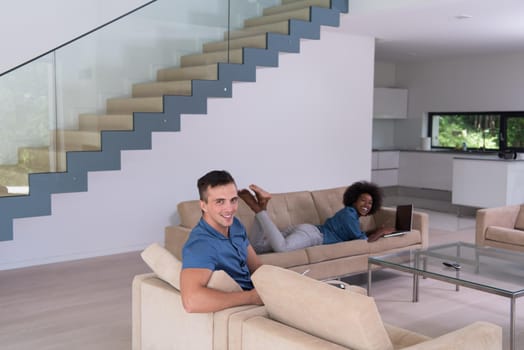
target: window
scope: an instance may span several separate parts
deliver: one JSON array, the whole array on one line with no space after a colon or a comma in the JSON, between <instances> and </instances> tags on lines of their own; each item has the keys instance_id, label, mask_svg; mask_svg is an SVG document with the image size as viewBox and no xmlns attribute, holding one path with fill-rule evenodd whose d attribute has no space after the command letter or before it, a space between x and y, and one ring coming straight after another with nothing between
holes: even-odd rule
<instances>
[{"instance_id":1,"label":"window","mask_svg":"<svg viewBox=\"0 0 524 350\"><path fill-rule=\"evenodd\" d=\"M433 148L466 149L495 151L508 149L512 149L518 151L524 151L524 112L477 112L441 113L433 112L429 114L429 127L428 134L431 138L431 143Z\"/></svg>"}]
</instances>

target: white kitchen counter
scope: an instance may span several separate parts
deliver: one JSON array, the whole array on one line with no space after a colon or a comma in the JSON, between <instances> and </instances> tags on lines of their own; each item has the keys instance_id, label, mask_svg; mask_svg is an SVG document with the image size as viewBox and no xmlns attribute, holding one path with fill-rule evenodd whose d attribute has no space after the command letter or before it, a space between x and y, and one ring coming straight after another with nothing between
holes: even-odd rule
<instances>
[{"instance_id":1,"label":"white kitchen counter","mask_svg":"<svg viewBox=\"0 0 524 350\"><path fill-rule=\"evenodd\" d=\"M452 203L462 205L482 208L503 206L524 203L524 160L509 160L478 158L474 158L454 157L453 162Z\"/></svg>"}]
</instances>

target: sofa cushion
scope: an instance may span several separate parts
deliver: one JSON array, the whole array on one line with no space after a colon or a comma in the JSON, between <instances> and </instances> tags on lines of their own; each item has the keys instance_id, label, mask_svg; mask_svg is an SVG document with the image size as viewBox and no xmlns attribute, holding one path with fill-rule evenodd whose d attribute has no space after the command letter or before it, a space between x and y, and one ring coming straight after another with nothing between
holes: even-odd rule
<instances>
[{"instance_id":1,"label":"sofa cushion","mask_svg":"<svg viewBox=\"0 0 524 350\"><path fill-rule=\"evenodd\" d=\"M486 240L501 242L515 245L524 246L524 231L523 231L496 226L489 226L487 229L485 234Z\"/></svg>"},{"instance_id":2,"label":"sofa cushion","mask_svg":"<svg viewBox=\"0 0 524 350\"><path fill-rule=\"evenodd\" d=\"M177 208L180 220L180 225L187 228L193 228L197 224L200 219L202 215L200 205L200 200L191 200L187 201L180 202L177 206Z\"/></svg>"},{"instance_id":3,"label":"sofa cushion","mask_svg":"<svg viewBox=\"0 0 524 350\"><path fill-rule=\"evenodd\" d=\"M521 205L519 213L516 220L515 227L515 228L520 230L524 230L524 205Z\"/></svg>"},{"instance_id":4,"label":"sofa cushion","mask_svg":"<svg viewBox=\"0 0 524 350\"><path fill-rule=\"evenodd\" d=\"M279 229L284 229L292 225L307 223L314 224L320 224L320 220L310 192L306 191L301 191L299 192L293 192L276 194L272 194L272 198L268 205L267 211L272 220Z\"/></svg>"},{"instance_id":5,"label":"sofa cushion","mask_svg":"<svg viewBox=\"0 0 524 350\"><path fill-rule=\"evenodd\" d=\"M296 266L300 266L307 265L309 262L308 255L305 249L298 249L293 251L283 252L272 252L258 255L260 260L262 264L274 265L286 268L291 268Z\"/></svg>"},{"instance_id":6,"label":"sofa cushion","mask_svg":"<svg viewBox=\"0 0 524 350\"><path fill-rule=\"evenodd\" d=\"M393 348L375 304L373 298L333 287L327 284L279 267L267 265L263 265L256 270L252 277L256 288L268 312L270 318L310 334L355 350L389 350Z\"/></svg>"},{"instance_id":7,"label":"sofa cushion","mask_svg":"<svg viewBox=\"0 0 524 350\"><path fill-rule=\"evenodd\" d=\"M389 250L398 249L404 249L408 247L417 245L422 244L422 238L421 234L419 230L413 230L402 235L390 237L385 238L383 237L373 242L368 242L370 253L373 254L383 254Z\"/></svg>"},{"instance_id":8,"label":"sofa cushion","mask_svg":"<svg viewBox=\"0 0 524 350\"><path fill-rule=\"evenodd\" d=\"M317 211L319 216L320 223L323 223L341 209L343 208L343 194L347 187L338 187L336 188L328 189L312 191L311 194Z\"/></svg>"},{"instance_id":9,"label":"sofa cushion","mask_svg":"<svg viewBox=\"0 0 524 350\"><path fill-rule=\"evenodd\" d=\"M171 285L178 290L180 290L180 275L182 264L177 258L166 249L157 243L153 243L144 250L141 254L141 256L146 263L157 276L158 277ZM207 287L227 292L240 291L243 289L226 273L220 270L221 271L214 271L209 279Z\"/></svg>"},{"instance_id":10,"label":"sofa cushion","mask_svg":"<svg viewBox=\"0 0 524 350\"><path fill-rule=\"evenodd\" d=\"M331 244L327 244L314 246L306 248L310 263L316 263L324 261L329 260L353 256L365 254L369 254L369 245L367 240L358 239L350 241Z\"/></svg>"}]
</instances>

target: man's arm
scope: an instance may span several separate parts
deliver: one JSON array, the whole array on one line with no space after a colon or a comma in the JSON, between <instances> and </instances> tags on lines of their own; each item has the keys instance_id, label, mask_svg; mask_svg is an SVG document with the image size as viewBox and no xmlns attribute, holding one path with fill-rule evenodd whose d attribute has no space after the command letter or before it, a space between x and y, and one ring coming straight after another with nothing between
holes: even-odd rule
<instances>
[{"instance_id":1,"label":"man's arm","mask_svg":"<svg viewBox=\"0 0 524 350\"><path fill-rule=\"evenodd\" d=\"M245 305L262 305L262 301L255 290L236 292L224 292L206 287L213 271L208 269L196 268L187 268L182 270L180 277L180 287L183 306L187 313L202 313L213 312L236 306Z\"/></svg>"},{"instance_id":2,"label":"man's arm","mask_svg":"<svg viewBox=\"0 0 524 350\"><path fill-rule=\"evenodd\" d=\"M254 249L251 245L248 245L247 252L247 265L252 275L262 264L257 254Z\"/></svg>"}]
</instances>

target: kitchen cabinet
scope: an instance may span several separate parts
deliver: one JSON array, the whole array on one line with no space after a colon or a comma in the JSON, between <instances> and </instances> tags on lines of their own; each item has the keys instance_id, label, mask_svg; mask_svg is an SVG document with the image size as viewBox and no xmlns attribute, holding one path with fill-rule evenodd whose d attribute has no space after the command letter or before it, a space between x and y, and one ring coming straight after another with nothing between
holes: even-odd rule
<instances>
[{"instance_id":1,"label":"kitchen cabinet","mask_svg":"<svg viewBox=\"0 0 524 350\"><path fill-rule=\"evenodd\" d=\"M407 119L407 112L408 90L400 88L374 88L373 118L378 119Z\"/></svg>"},{"instance_id":2,"label":"kitchen cabinet","mask_svg":"<svg viewBox=\"0 0 524 350\"><path fill-rule=\"evenodd\" d=\"M394 186L398 185L399 152L400 151L373 151L372 154L372 169L371 178L373 182L382 187L387 186Z\"/></svg>"}]
</instances>

